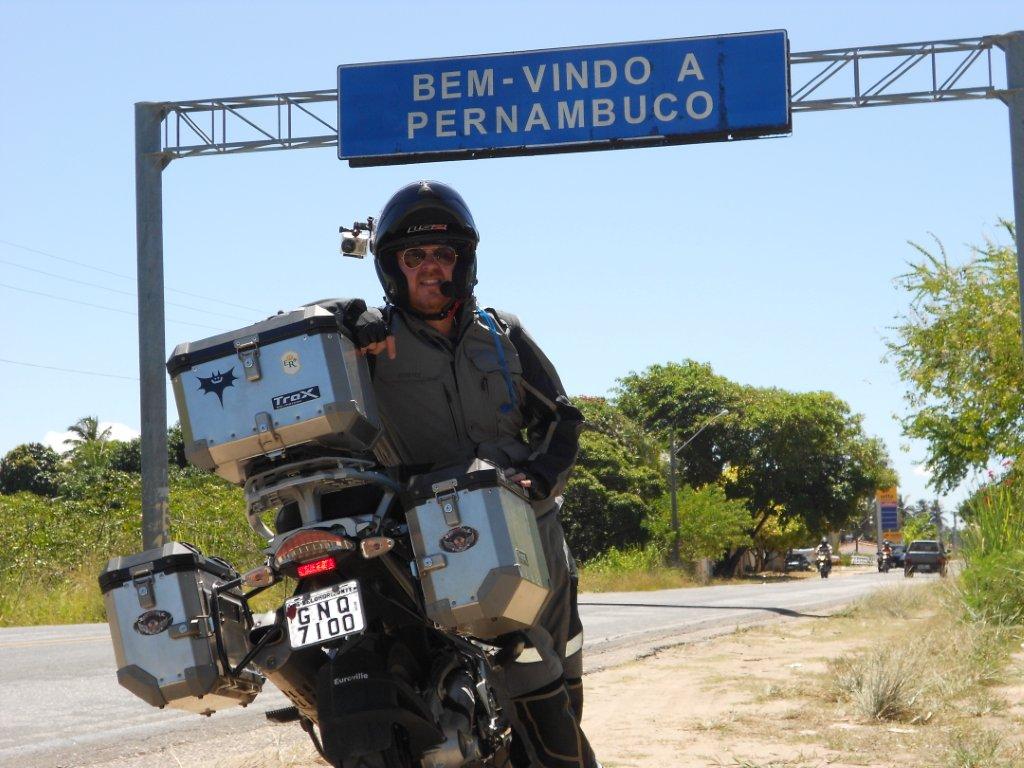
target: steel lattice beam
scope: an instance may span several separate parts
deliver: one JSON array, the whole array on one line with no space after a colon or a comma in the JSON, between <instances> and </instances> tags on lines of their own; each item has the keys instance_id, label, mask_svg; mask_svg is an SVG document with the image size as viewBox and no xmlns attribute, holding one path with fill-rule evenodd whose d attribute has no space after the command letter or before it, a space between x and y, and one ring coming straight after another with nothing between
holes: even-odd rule
<instances>
[{"instance_id":1,"label":"steel lattice beam","mask_svg":"<svg viewBox=\"0 0 1024 768\"><path fill-rule=\"evenodd\" d=\"M993 83L992 50L1000 45L997 36L792 53L789 58L794 82L790 107L796 112L1003 97ZM166 160L206 155L337 146L337 90L312 91L163 103L162 152Z\"/></svg>"},{"instance_id":2,"label":"steel lattice beam","mask_svg":"<svg viewBox=\"0 0 1024 768\"><path fill-rule=\"evenodd\" d=\"M997 44L997 37L977 38L827 50L790 54L790 61L793 83L791 111L813 111L1000 97L993 81L992 50ZM823 97L819 91L838 86L838 93ZM796 79L797 74L806 75L799 84Z\"/></svg>"}]
</instances>

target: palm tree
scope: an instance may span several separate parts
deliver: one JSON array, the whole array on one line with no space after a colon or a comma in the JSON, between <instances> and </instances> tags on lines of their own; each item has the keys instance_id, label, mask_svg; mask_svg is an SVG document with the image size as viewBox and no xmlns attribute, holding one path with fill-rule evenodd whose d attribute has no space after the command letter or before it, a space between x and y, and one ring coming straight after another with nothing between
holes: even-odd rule
<instances>
[{"instance_id":1,"label":"palm tree","mask_svg":"<svg viewBox=\"0 0 1024 768\"><path fill-rule=\"evenodd\" d=\"M75 424L66 428L75 436L65 440L63 444L71 446L73 452L77 452L82 446L100 442L108 441L112 429L108 426L100 433L98 417L88 416L80 419Z\"/></svg>"}]
</instances>

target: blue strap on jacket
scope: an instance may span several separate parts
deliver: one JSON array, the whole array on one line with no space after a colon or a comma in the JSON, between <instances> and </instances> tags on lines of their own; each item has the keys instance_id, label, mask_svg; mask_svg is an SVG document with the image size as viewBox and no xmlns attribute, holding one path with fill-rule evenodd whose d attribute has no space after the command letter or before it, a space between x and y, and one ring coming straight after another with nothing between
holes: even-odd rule
<instances>
[{"instance_id":1,"label":"blue strap on jacket","mask_svg":"<svg viewBox=\"0 0 1024 768\"><path fill-rule=\"evenodd\" d=\"M516 388L512 379L501 340L501 334L489 312L484 309L477 309L476 313L488 328L494 342L498 362L507 387L510 402L503 403L500 407L501 413L508 413L518 405L518 396Z\"/></svg>"}]
</instances>

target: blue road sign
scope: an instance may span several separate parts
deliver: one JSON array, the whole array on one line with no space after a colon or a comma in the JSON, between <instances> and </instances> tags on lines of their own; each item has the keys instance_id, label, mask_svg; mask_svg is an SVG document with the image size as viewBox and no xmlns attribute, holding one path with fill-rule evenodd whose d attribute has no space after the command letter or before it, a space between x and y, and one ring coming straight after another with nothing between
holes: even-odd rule
<instances>
[{"instance_id":1,"label":"blue road sign","mask_svg":"<svg viewBox=\"0 0 1024 768\"><path fill-rule=\"evenodd\" d=\"M750 138L791 132L787 34L782 30L764 32L424 60L343 65L338 68L339 110L339 157L356 166L649 146Z\"/></svg>"},{"instance_id":2,"label":"blue road sign","mask_svg":"<svg viewBox=\"0 0 1024 768\"><path fill-rule=\"evenodd\" d=\"M892 531L899 530L898 513L898 508L894 505L880 505L881 526L883 531Z\"/></svg>"}]
</instances>

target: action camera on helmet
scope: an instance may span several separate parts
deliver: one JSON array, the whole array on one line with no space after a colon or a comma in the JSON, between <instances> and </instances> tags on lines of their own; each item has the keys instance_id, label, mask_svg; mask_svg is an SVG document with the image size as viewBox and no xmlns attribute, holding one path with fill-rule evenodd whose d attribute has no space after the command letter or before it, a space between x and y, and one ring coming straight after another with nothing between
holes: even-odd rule
<instances>
[{"instance_id":1,"label":"action camera on helmet","mask_svg":"<svg viewBox=\"0 0 1024 768\"><path fill-rule=\"evenodd\" d=\"M341 242L340 251L342 255L357 258L365 257L369 251L370 239L373 229L373 218L369 217L366 222L355 222L351 228L347 229L343 227L338 229L341 235Z\"/></svg>"}]
</instances>

